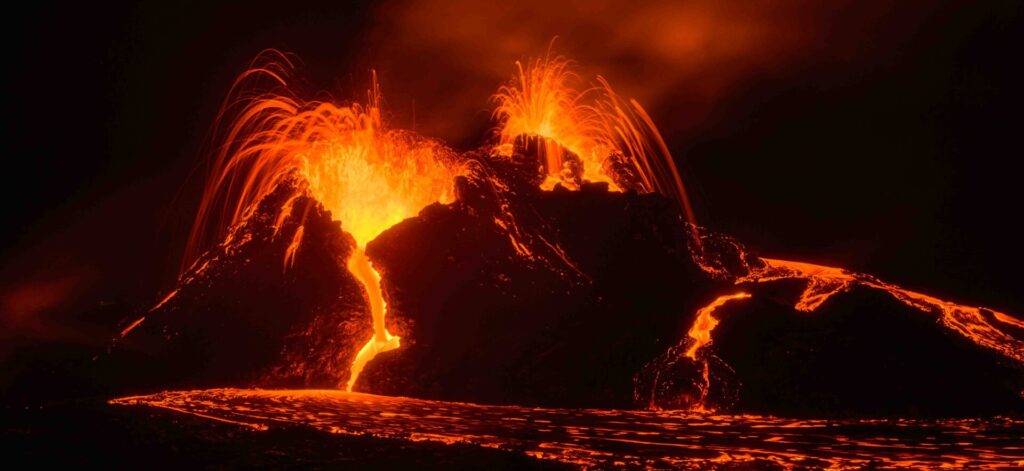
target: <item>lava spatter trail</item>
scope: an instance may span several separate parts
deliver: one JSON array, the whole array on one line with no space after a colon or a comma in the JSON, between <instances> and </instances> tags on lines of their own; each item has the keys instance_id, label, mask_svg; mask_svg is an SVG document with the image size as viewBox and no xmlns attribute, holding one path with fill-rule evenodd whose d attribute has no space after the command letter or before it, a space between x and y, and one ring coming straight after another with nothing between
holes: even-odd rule
<instances>
[{"instance_id":1,"label":"lava spatter trail","mask_svg":"<svg viewBox=\"0 0 1024 471\"><path fill-rule=\"evenodd\" d=\"M707 467L719 464L748 464L761 467L839 469L889 469L911 467L934 469L998 469L1024 465L1023 421L1006 418L975 420L796 420L761 416L700 414L685 412L582 409L555 409L481 405L371 395L333 390L257 390L219 389L173 392L116 399L113 404L159 407L259 429L278 426L303 425L331 433L360 434L445 443L470 443L488 447L520 451L535 457L590 467Z\"/></svg>"}]
</instances>

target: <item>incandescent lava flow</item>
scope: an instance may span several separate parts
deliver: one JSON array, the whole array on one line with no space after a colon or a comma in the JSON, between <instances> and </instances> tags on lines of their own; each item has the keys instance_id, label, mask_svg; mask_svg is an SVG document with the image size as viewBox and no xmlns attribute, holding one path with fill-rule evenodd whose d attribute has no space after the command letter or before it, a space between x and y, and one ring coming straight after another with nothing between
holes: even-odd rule
<instances>
[{"instance_id":1,"label":"incandescent lava flow","mask_svg":"<svg viewBox=\"0 0 1024 471\"><path fill-rule=\"evenodd\" d=\"M289 332L265 332L268 353L285 352L290 360L253 365L248 386L276 386L266 371L302 372L301 387L324 387L307 379L316 370L345 390L436 399L549 406L672 409L780 413L758 401L758 386L776 378L744 367L751 359L729 355L729 339L719 335L742 322L776 322L770 327L790 330L789 320L817 325L850 310L895 312L894 326L923 326L934 351L953 356L970 353L960 369L1020 373L1024 360L1024 323L1003 312L959 305L842 269L760 257L730 238L698 227L681 177L659 131L638 102L622 98L599 76L592 85L581 84L566 58L551 56L518 64L514 77L494 95L497 124L492 142L475 151L459 153L434 140L388 126L375 76L366 103L345 105L299 97L292 87L294 63L291 57L272 51L261 55L237 81L221 113L210 171L178 288L124 328L119 342L129 342L139 329L169 338L203 328L172 326L175 316L202 302L214 314L233 300L214 288L233 278L257 280L265 289L246 295L257 309L263 297L286 309L296 295L283 287L295 276L310 283L358 280L361 297L356 301L344 287L288 288L313 293L315 316L288 324ZM980 386L971 400L996 392L995 411L1020 409L1021 376ZM325 320L330 309L360 312L359 319ZM890 413L867 402L848 406L851 413ZM216 355L218 339L202 338L203 354ZM908 359L918 355L896 342L886 347ZM273 269L252 262L262 256L275 257ZM921 377L929 387L942 383L939 374ZM823 402L804 411L813 415L835 404ZM238 386L217 378L198 386ZM314 337L322 339L292 347L291 339ZM831 332L847 336L838 323Z\"/></svg>"},{"instance_id":2,"label":"incandescent lava flow","mask_svg":"<svg viewBox=\"0 0 1024 471\"><path fill-rule=\"evenodd\" d=\"M676 411L585 410L510 406L487 406L445 401L434 401L327 390L260 390L214 389L199 391L178 391L116 399L115 404L166 408L255 429L301 424L333 434L362 435L449 444L470 443L479 446L516 451L541 459L567 463L585 469L842 469L1011 469L1024 463L1024 449L1018 446L1024 421L1002 418L991 420L968 419L924 420L804 420L752 415L722 415Z\"/></svg>"}]
</instances>

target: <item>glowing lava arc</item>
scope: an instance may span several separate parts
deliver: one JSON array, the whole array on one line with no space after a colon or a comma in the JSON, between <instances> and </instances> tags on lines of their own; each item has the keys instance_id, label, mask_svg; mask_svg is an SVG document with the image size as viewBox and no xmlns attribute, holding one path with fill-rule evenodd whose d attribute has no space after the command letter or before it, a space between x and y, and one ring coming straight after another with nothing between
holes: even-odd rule
<instances>
[{"instance_id":1,"label":"glowing lava arc","mask_svg":"<svg viewBox=\"0 0 1024 471\"><path fill-rule=\"evenodd\" d=\"M350 391L364 365L379 352L397 348L400 340L385 329L386 306L380 286L380 274L375 271L365 253L366 244L388 228L434 202L447 203L453 201L453 180L458 172L450 151L438 142L386 127L381 117L380 96L375 74L366 104L337 105L328 101L307 101L296 96L289 84L295 66L287 55L271 50L261 54L236 82L217 122L229 114L234 118L225 131L215 155L188 248L187 257L193 258L208 237L211 226L220 229L215 237L223 237L226 229L246 218L257 202L287 180L295 179L302 183L279 214L276 230L291 211L291 204L299 194L306 194L323 205L355 240L356 247L348 262L348 269L364 285L372 315L374 335L355 357L346 387ZM287 269L301 248L301 225L287 249L283 266Z\"/></svg>"},{"instance_id":2,"label":"glowing lava arc","mask_svg":"<svg viewBox=\"0 0 1024 471\"><path fill-rule=\"evenodd\" d=\"M579 78L571 71L571 62L562 56L549 56L531 61L526 66L516 61L517 73L510 83L499 88L493 99L497 105L493 115L498 119L498 155L511 156L515 140L524 137L542 137L541 149L546 177L541 188L549 190L559 183L569 189L577 189L582 181L607 182L611 191L620 191L625 188L646 192L656 192L675 200L691 224L696 224L694 213L674 160L660 133L643 107L634 100L626 100L616 94L608 82L597 76L598 85L579 91L576 87ZM567 154L565 149L574 154L575 158Z\"/></svg>"},{"instance_id":3,"label":"glowing lava arc","mask_svg":"<svg viewBox=\"0 0 1024 471\"><path fill-rule=\"evenodd\" d=\"M698 352L712 342L711 333L720 321L714 315L715 310L730 301L750 298L751 294L744 292L739 292L734 294L719 296L714 301L698 310L695 322L686 335L692 339L692 343L687 349L684 355L694 361L698 360ZM700 396L690 409L696 412L713 412L711 408L706 405L706 401L710 388L710 365L706 357L702 357L702 383L700 387Z\"/></svg>"},{"instance_id":4,"label":"glowing lava arc","mask_svg":"<svg viewBox=\"0 0 1024 471\"><path fill-rule=\"evenodd\" d=\"M711 333L720 321L713 315L715 310L730 301L734 300L750 298L751 294L744 292L740 292L730 295L724 295L717 298L711 303L699 309L694 324L689 330L687 334L693 341L684 354L691 359L696 360L698 351L712 342Z\"/></svg>"}]
</instances>

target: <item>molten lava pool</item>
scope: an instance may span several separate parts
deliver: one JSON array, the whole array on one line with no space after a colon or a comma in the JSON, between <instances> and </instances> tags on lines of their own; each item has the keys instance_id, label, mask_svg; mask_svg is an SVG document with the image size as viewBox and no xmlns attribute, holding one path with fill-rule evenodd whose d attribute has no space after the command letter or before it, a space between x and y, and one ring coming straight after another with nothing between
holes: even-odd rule
<instances>
[{"instance_id":1,"label":"molten lava pool","mask_svg":"<svg viewBox=\"0 0 1024 471\"><path fill-rule=\"evenodd\" d=\"M945 420L797 420L763 416L698 414L689 412L535 408L514 406L493 406L381 396L335 390L281 390L215 389L171 392L114 399L113 404L158 407L262 430L280 426L307 426L328 432L447 443L464 443L523 452L530 456L586 466L704 467L724 463L758 462L783 468L873 469L901 467L995 469L1024 466L1024 420L1004 418Z\"/></svg>"}]
</instances>

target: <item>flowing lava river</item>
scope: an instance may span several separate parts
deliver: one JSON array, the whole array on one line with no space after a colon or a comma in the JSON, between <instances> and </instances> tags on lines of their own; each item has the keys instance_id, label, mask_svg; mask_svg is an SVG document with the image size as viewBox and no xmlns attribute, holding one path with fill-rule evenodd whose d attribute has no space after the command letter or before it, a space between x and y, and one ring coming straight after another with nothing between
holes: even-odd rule
<instances>
[{"instance_id":1,"label":"flowing lava river","mask_svg":"<svg viewBox=\"0 0 1024 471\"><path fill-rule=\"evenodd\" d=\"M445 443L470 443L485 447L519 451L538 458L582 466L713 467L719 464L753 462L782 468L877 469L906 467L995 469L1024 466L1024 421L1006 418L925 420L799 420L764 416L703 414L683 411L646 411L583 409L559 409L483 405L373 395L335 390L281 390L215 389L171 392L114 399L113 404L158 407L262 430L283 426L309 426L326 432Z\"/></svg>"}]
</instances>

